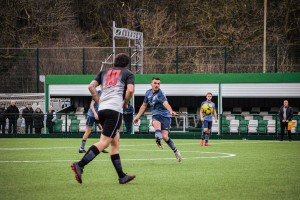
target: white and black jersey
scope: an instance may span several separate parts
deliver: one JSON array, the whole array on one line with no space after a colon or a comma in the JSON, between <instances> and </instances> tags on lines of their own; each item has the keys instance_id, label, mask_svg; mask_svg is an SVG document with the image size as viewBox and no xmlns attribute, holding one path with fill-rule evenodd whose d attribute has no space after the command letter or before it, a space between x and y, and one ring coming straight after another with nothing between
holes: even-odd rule
<instances>
[{"instance_id":1,"label":"white and black jersey","mask_svg":"<svg viewBox=\"0 0 300 200\"><path fill-rule=\"evenodd\" d=\"M132 72L125 68L121 67L115 67L102 71L97 75L95 79L98 83L98 84L102 86L102 92L99 104L99 106L98 111L107 109L114 110L118 112L123 113L123 109L124 99L128 84L134 84L134 76Z\"/></svg>"}]
</instances>

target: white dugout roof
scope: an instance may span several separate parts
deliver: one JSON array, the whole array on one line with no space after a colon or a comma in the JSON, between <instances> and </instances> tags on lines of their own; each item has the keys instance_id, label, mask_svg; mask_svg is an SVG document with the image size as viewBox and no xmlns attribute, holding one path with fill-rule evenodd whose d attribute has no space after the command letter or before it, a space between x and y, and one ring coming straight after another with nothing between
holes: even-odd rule
<instances>
[{"instance_id":1,"label":"white dugout roof","mask_svg":"<svg viewBox=\"0 0 300 200\"><path fill-rule=\"evenodd\" d=\"M300 83L249 83L233 84L224 83L220 84L165 84L161 85L161 88L167 96L205 96L208 91L212 92L214 97L215 96L229 97L233 98L235 97L239 98L254 97L260 98L275 97L293 97L295 98L300 97ZM49 94L51 97L60 96L90 96L87 84L54 84L49 86ZM135 84L135 96L144 96L146 90L150 89L150 84Z\"/></svg>"}]
</instances>

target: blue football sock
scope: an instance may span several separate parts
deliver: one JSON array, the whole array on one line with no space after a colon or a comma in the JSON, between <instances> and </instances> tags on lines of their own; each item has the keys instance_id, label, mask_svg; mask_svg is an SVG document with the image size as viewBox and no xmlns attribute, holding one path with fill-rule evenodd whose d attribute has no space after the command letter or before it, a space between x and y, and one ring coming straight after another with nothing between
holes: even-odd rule
<instances>
[{"instance_id":1,"label":"blue football sock","mask_svg":"<svg viewBox=\"0 0 300 200\"><path fill-rule=\"evenodd\" d=\"M85 148L86 140L82 140L81 147L79 148L84 149Z\"/></svg>"},{"instance_id":2,"label":"blue football sock","mask_svg":"<svg viewBox=\"0 0 300 200\"><path fill-rule=\"evenodd\" d=\"M174 143L170 137L168 141L165 142L168 144L168 145L173 151L174 152L178 151L177 150L177 149Z\"/></svg>"},{"instance_id":3,"label":"blue football sock","mask_svg":"<svg viewBox=\"0 0 300 200\"><path fill-rule=\"evenodd\" d=\"M207 133L205 133L205 143L207 143L209 139L209 134Z\"/></svg>"},{"instance_id":4,"label":"blue football sock","mask_svg":"<svg viewBox=\"0 0 300 200\"><path fill-rule=\"evenodd\" d=\"M157 138L162 139L162 135L161 130L156 130L155 133L155 138Z\"/></svg>"}]
</instances>

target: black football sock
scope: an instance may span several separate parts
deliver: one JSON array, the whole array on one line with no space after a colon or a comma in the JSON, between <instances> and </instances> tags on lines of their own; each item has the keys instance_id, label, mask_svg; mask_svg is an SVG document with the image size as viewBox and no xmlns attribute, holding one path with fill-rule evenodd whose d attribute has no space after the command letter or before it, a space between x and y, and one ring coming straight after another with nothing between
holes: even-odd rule
<instances>
[{"instance_id":1,"label":"black football sock","mask_svg":"<svg viewBox=\"0 0 300 200\"><path fill-rule=\"evenodd\" d=\"M166 142L171 149L172 149L174 153L178 150L177 149L174 143L170 137L168 141L166 141Z\"/></svg>"},{"instance_id":2,"label":"black football sock","mask_svg":"<svg viewBox=\"0 0 300 200\"><path fill-rule=\"evenodd\" d=\"M88 150L83 157L78 163L79 166L83 168L86 165L90 162L100 153L97 147L93 145L88 149Z\"/></svg>"},{"instance_id":3,"label":"black football sock","mask_svg":"<svg viewBox=\"0 0 300 200\"><path fill-rule=\"evenodd\" d=\"M113 154L115 155L111 155L111 160L115 168L115 169L118 174L119 178L122 178L126 176L127 175L123 172L122 167L122 166L119 154Z\"/></svg>"}]
</instances>

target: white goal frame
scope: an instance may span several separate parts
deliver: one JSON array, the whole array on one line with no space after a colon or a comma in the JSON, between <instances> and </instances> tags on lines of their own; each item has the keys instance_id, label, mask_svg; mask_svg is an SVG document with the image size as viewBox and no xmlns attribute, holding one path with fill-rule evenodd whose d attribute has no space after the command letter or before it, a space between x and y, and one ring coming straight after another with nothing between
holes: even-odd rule
<instances>
[{"instance_id":1,"label":"white goal frame","mask_svg":"<svg viewBox=\"0 0 300 200\"><path fill-rule=\"evenodd\" d=\"M131 60L131 66L135 67L135 72L138 73L143 74L143 33L141 32L133 31L126 28L117 28L115 24L115 21L113 21L113 47L112 58L114 61L115 57L115 45L116 39L128 39L128 47L132 48ZM133 46L131 46L131 41L134 41Z\"/></svg>"}]
</instances>

